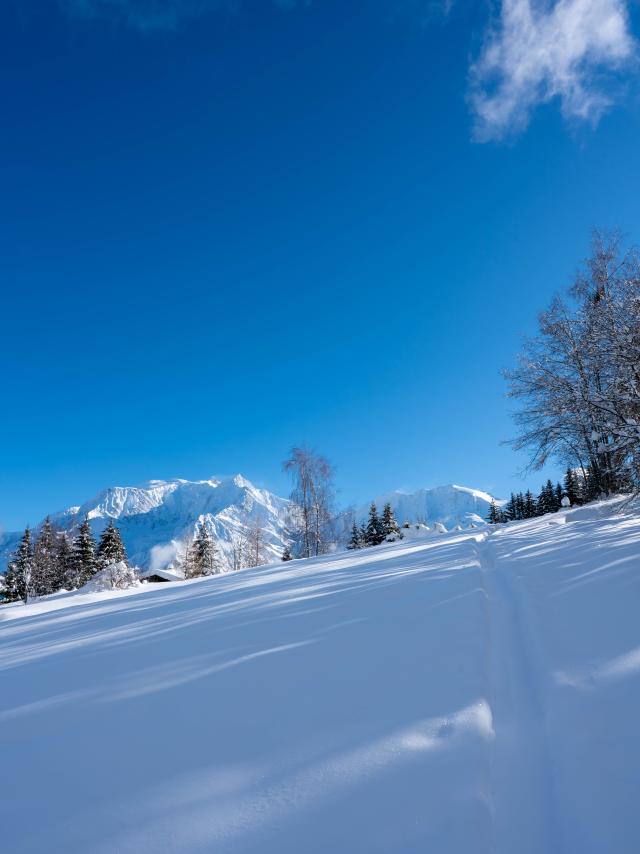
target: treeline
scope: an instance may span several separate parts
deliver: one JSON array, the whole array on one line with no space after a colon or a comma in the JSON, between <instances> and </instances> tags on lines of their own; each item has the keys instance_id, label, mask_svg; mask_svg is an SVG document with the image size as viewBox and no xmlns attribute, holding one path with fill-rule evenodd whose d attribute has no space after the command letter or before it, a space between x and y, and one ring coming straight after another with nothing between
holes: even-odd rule
<instances>
[{"instance_id":1,"label":"treeline","mask_svg":"<svg viewBox=\"0 0 640 854\"><path fill-rule=\"evenodd\" d=\"M380 544L388 538L402 537L401 532L390 503L384 505L382 516L378 514L376 503L372 502L367 523L357 524L355 520L353 522L350 539L347 545L347 549L359 549Z\"/></svg>"},{"instance_id":2,"label":"treeline","mask_svg":"<svg viewBox=\"0 0 640 854\"><path fill-rule=\"evenodd\" d=\"M553 484L550 478L543 486L539 494L535 497L529 489L524 493L512 493L506 504L500 507L492 500L487 518L489 524L494 524L537 517L560 510L562 506L578 506L598 497L598 486L595 478L590 475L588 470L584 473L568 468L566 472L563 486L559 483Z\"/></svg>"},{"instance_id":3,"label":"treeline","mask_svg":"<svg viewBox=\"0 0 640 854\"><path fill-rule=\"evenodd\" d=\"M595 234L591 256L576 277L567 298L556 297L548 310L540 314L538 334L526 343L515 368L505 372L509 387L509 395L521 405L515 416L519 434L511 445L529 451L531 468L540 469L551 456L581 471L597 496L640 490L640 252L635 248L624 250L619 235Z\"/></svg>"},{"instance_id":4,"label":"treeline","mask_svg":"<svg viewBox=\"0 0 640 854\"><path fill-rule=\"evenodd\" d=\"M68 532L55 528L48 516L35 539L29 527L25 530L19 545L9 563L4 578L3 600L10 602L48 595L61 590L74 590L86 585L100 570L107 570L112 588L126 587L135 581L135 575L129 566L125 548L118 530L112 520L107 524L97 545L87 518L83 521L75 537L71 538Z\"/></svg>"}]
</instances>

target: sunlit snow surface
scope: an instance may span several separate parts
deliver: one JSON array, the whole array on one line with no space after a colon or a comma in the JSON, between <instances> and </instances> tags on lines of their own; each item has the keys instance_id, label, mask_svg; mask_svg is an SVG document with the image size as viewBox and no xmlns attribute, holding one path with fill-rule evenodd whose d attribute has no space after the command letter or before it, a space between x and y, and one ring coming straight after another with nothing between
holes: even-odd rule
<instances>
[{"instance_id":1,"label":"sunlit snow surface","mask_svg":"<svg viewBox=\"0 0 640 854\"><path fill-rule=\"evenodd\" d=\"M630 853L640 851L640 734L640 512L617 501L484 531L458 532L309 561L299 561L198 581L151 585L120 593L62 594L33 604L0 607L0 811L3 851L93 854L140 852L345 852L404 852L538 854Z\"/></svg>"}]
</instances>

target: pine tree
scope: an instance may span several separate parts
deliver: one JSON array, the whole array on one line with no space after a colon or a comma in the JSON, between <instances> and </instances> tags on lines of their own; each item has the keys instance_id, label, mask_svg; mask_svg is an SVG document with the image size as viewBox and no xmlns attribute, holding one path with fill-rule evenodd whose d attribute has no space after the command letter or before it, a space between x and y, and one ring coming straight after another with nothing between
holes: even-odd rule
<instances>
[{"instance_id":1,"label":"pine tree","mask_svg":"<svg viewBox=\"0 0 640 854\"><path fill-rule=\"evenodd\" d=\"M57 550L56 561L56 565L58 574L57 589L73 589L75 573L74 566L72 545L66 531L62 531L58 533L56 546Z\"/></svg>"},{"instance_id":2,"label":"pine tree","mask_svg":"<svg viewBox=\"0 0 640 854\"><path fill-rule=\"evenodd\" d=\"M101 570L112 564L117 563L123 563L128 565L128 560L125 548L119 531L114 524L113 520L109 520L107 527L102 532L97 550L97 565Z\"/></svg>"},{"instance_id":3,"label":"pine tree","mask_svg":"<svg viewBox=\"0 0 640 854\"><path fill-rule=\"evenodd\" d=\"M381 520L378 514L375 502L372 502L369 513L369 518L366 530L366 544L370 546L375 546L380 544L384 538L384 534Z\"/></svg>"},{"instance_id":4,"label":"pine tree","mask_svg":"<svg viewBox=\"0 0 640 854\"><path fill-rule=\"evenodd\" d=\"M219 572L220 570L217 548L205 524L201 522L193 543L189 551L189 556L186 562L185 569L185 578L192 578L212 575Z\"/></svg>"},{"instance_id":5,"label":"pine tree","mask_svg":"<svg viewBox=\"0 0 640 854\"><path fill-rule=\"evenodd\" d=\"M290 549L288 545L285 545L285 547L281 557L282 562L287 562L293 560Z\"/></svg>"},{"instance_id":6,"label":"pine tree","mask_svg":"<svg viewBox=\"0 0 640 854\"><path fill-rule=\"evenodd\" d=\"M509 500L506 504L503 509L503 513L507 521L512 521L517 519L517 506L516 497L514 493L512 492Z\"/></svg>"},{"instance_id":7,"label":"pine tree","mask_svg":"<svg viewBox=\"0 0 640 854\"><path fill-rule=\"evenodd\" d=\"M570 467L568 467L565 474L564 481L564 490L572 506L577 506L580 502L580 485L575 473Z\"/></svg>"},{"instance_id":8,"label":"pine tree","mask_svg":"<svg viewBox=\"0 0 640 854\"><path fill-rule=\"evenodd\" d=\"M538 496L536 501L538 510L538 515L544 515L547 513L551 512L548 492L545 485L543 485Z\"/></svg>"},{"instance_id":9,"label":"pine tree","mask_svg":"<svg viewBox=\"0 0 640 854\"><path fill-rule=\"evenodd\" d=\"M561 484L557 482L555 489L555 500L556 510L560 510L562 506L563 490Z\"/></svg>"},{"instance_id":10,"label":"pine tree","mask_svg":"<svg viewBox=\"0 0 640 854\"><path fill-rule=\"evenodd\" d=\"M362 538L361 529L359 528L354 520L352 527L351 535L348 543L347 548L351 550L361 549L364 544Z\"/></svg>"},{"instance_id":11,"label":"pine tree","mask_svg":"<svg viewBox=\"0 0 640 854\"><path fill-rule=\"evenodd\" d=\"M491 502L487 518L488 524L497 524L500 520L500 512L496 504L495 499L492 499Z\"/></svg>"},{"instance_id":12,"label":"pine tree","mask_svg":"<svg viewBox=\"0 0 640 854\"><path fill-rule=\"evenodd\" d=\"M59 580L60 575L57 564L57 540L55 531L48 515L35 541L34 547L32 581L32 592L34 596L41 596L53 593L60 587Z\"/></svg>"},{"instance_id":13,"label":"pine tree","mask_svg":"<svg viewBox=\"0 0 640 854\"><path fill-rule=\"evenodd\" d=\"M525 500L522 491L516 495L516 519L521 520L525 518Z\"/></svg>"},{"instance_id":14,"label":"pine tree","mask_svg":"<svg viewBox=\"0 0 640 854\"><path fill-rule=\"evenodd\" d=\"M31 591L33 564L33 552L30 530L27 526L19 546L13 558L9 563L5 577L5 583L4 596L6 601L22 601L26 604Z\"/></svg>"},{"instance_id":15,"label":"pine tree","mask_svg":"<svg viewBox=\"0 0 640 854\"><path fill-rule=\"evenodd\" d=\"M382 528L385 538L389 536L396 536L400 533L400 529L395 517L391 504L388 501L384 506L382 520Z\"/></svg>"},{"instance_id":16,"label":"pine tree","mask_svg":"<svg viewBox=\"0 0 640 854\"><path fill-rule=\"evenodd\" d=\"M74 574L73 583L75 588L81 587L85 584L94 576L97 571L98 567L96 559L96 543L87 517L86 516L73 543L73 554Z\"/></svg>"},{"instance_id":17,"label":"pine tree","mask_svg":"<svg viewBox=\"0 0 640 854\"><path fill-rule=\"evenodd\" d=\"M532 518L537 515L537 511L535 499L530 489L528 489L524 497L524 518Z\"/></svg>"}]
</instances>

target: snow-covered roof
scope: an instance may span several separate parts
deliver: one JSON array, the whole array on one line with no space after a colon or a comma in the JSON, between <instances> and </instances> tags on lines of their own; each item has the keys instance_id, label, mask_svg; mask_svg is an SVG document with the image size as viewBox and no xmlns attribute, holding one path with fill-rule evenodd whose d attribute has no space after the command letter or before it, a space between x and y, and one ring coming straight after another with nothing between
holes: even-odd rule
<instances>
[{"instance_id":1,"label":"snow-covered roof","mask_svg":"<svg viewBox=\"0 0 640 854\"><path fill-rule=\"evenodd\" d=\"M167 581L177 581L184 580L183 578L174 572L163 569L149 569L140 573L140 579L144 580L154 576L157 576L166 580Z\"/></svg>"}]
</instances>

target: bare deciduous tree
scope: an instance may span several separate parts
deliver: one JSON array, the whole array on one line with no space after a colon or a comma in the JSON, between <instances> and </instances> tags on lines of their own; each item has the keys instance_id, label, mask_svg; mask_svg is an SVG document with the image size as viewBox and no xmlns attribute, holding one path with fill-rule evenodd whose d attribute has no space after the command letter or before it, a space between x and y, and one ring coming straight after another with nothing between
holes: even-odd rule
<instances>
[{"instance_id":1,"label":"bare deciduous tree","mask_svg":"<svg viewBox=\"0 0 640 854\"><path fill-rule=\"evenodd\" d=\"M331 465L327 459L306 446L292 448L288 459L283 462L283 469L292 477L293 485L291 499L295 506L291 521L292 527L298 532L299 548L304 558L323 553L329 540L334 495L333 482L334 473Z\"/></svg>"},{"instance_id":2,"label":"bare deciduous tree","mask_svg":"<svg viewBox=\"0 0 640 854\"><path fill-rule=\"evenodd\" d=\"M254 567L262 565L265 561L265 551L264 522L262 516L259 514L251 520L247 533L247 566Z\"/></svg>"},{"instance_id":3,"label":"bare deciduous tree","mask_svg":"<svg viewBox=\"0 0 640 854\"><path fill-rule=\"evenodd\" d=\"M505 372L510 387L509 395L522 405L515 418L520 433L512 443L515 448L530 450L530 468L541 468L552 455L581 469L586 480L586 471L598 494L640 486L640 259L636 249L623 251L619 235L604 235L595 233L591 258L576 278L569 301L557 297L539 319L539 334L526 342L515 369Z\"/></svg>"}]
</instances>

